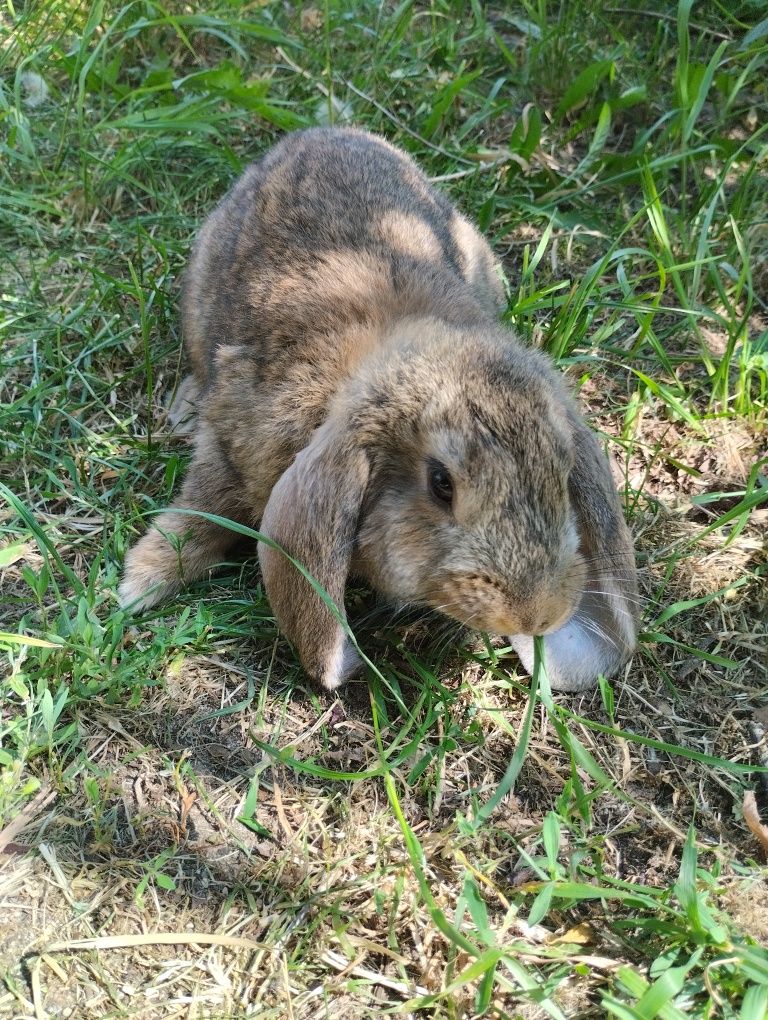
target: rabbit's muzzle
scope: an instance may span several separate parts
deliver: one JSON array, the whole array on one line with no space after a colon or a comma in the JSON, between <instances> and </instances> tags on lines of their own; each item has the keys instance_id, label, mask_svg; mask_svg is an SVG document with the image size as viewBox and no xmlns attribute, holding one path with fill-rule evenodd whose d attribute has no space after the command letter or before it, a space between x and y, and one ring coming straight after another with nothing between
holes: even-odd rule
<instances>
[{"instance_id":1,"label":"rabbit's muzzle","mask_svg":"<svg viewBox=\"0 0 768 1020\"><path fill-rule=\"evenodd\" d=\"M472 628L498 634L544 635L555 632L570 619L579 604L586 577L586 569L582 556L576 555L570 565L551 582L538 578L528 578L513 587L490 575L481 573L452 574L430 590L427 599L431 606Z\"/></svg>"}]
</instances>

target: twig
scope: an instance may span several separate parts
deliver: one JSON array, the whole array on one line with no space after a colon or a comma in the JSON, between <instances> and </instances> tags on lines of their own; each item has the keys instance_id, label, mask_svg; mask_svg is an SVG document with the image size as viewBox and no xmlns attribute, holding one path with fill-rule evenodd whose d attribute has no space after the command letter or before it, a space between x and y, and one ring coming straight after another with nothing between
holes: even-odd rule
<instances>
[{"instance_id":1,"label":"twig","mask_svg":"<svg viewBox=\"0 0 768 1020\"><path fill-rule=\"evenodd\" d=\"M159 932L142 934L107 936L53 943L44 950L46 954L71 951L118 949L149 945L216 945L231 948L241 948L253 951L262 950L270 951L273 947L250 939L213 933L181 932Z\"/></svg>"},{"instance_id":2,"label":"twig","mask_svg":"<svg viewBox=\"0 0 768 1020\"><path fill-rule=\"evenodd\" d=\"M273 780L272 789L274 800L276 810L280 824L286 835L289 843L294 843L296 836L286 816L279 786L275 780Z\"/></svg>"},{"instance_id":3,"label":"twig","mask_svg":"<svg viewBox=\"0 0 768 1020\"><path fill-rule=\"evenodd\" d=\"M507 164L511 161L517 162L524 169L528 169L528 164L523 161L516 154L510 153L504 157L488 162L479 162L473 167L468 169L431 177L429 179L431 183L438 183L455 180L470 176L476 173L488 171Z\"/></svg>"},{"instance_id":4,"label":"twig","mask_svg":"<svg viewBox=\"0 0 768 1020\"><path fill-rule=\"evenodd\" d=\"M10 847L9 852L16 852L16 847L10 844L15 844L15 840L33 820L55 797L56 793L48 788L43 787L33 799L26 804L12 821L0 831L0 854ZM24 850L31 849L24 846Z\"/></svg>"},{"instance_id":5,"label":"twig","mask_svg":"<svg viewBox=\"0 0 768 1020\"><path fill-rule=\"evenodd\" d=\"M289 67L297 73L314 84L317 89L325 96L329 97L329 90L324 84L313 77L310 73L295 62L280 46L276 46L275 50Z\"/></svg>"},{"instance_id":6,"label":"twig","mask_svg":"<svg viewBox=\"0 0 768 1020\"><path fill-rule=\"evenodd\" d=\"M605 8L605 13L610 13L634 15L654 18L677 24L677 16L661 12L646 10L640 10L632 8ZM706 34L719 39L727 41L733 41L731 36L689 21L689 27L702 34Z\"/></svg>"},{"instance_id":7,"label":"twig","mask_svg":"<svg viewBox=\"0 0 768 1020\"><path fill-rule=\"evenodd\" d=\"M401 130L415 139L428 148L452 160L469 165L474 165L472 161L449 151L429 141L410 128L401 120L383 105L345 79L340 79L340 82L357 95L372 105L378 110Z\"/></svg>"},{"instance_id":8,"label":"twig","mask_svg":"<svg viewBox=\"0 0 768 1020\"><path fill-rule=\"evenodd\" d=\"M358 965L352 964L339 954L329 950L321 956L322 961L338 971L352 974L363 979L387 988L407 997L411 997L415 994L423 996L429 994L429 990L418 985L410 986L404 982L397 981Z\"/></svg>"},{"instance_id":9,"label":"twig","mask_svg":"<svg viewBox=\"0 0 768 1020\"><path fill-rule=\"evenodd\" d=\"M30 981L36 1020L48 1020L48 1015L44 1009L42 988L40 972L41 970L41 959L38 955L33 961L30 968Z\"/></svg>"}]
</instances>

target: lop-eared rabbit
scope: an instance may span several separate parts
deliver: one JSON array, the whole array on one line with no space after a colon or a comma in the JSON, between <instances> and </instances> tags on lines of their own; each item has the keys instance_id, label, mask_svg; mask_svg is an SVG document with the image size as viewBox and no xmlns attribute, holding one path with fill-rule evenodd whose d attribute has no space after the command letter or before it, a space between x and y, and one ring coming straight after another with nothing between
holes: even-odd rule
<instances>
[{"instance_id":1,"label":"lop-eared rabbit","mask_svg":"<svg viewBox=\"0 0 768 1020\"><path fill-rule=\"evenodd\" d=\"M176 508L206 511L258 528L307 569L344 614L345 583L355 574L394 602L432 607L472 628L507 636L528 670L533 664L533 635L544 635L545 659L553 688L579 690L620 669L635 648L637 591L633 549L605 455L557 371L542 353L522 346L498 321L505 295L491 249L473 226L435 189L411 159L382 138L354 129L320 128L290 134L247 170L204 222L187 269L182 300L183 336L192 374L181 389L193 414L194 454L178 499L128 553L119 595L123 606L150 607L206 574L227 555L238 534ZM261 541L259 555L266 591L279 626L295 647L307 672L331 690L358 671L361 661L337 619L305 577L281 552Z\"/></svg>"}]
</instances>

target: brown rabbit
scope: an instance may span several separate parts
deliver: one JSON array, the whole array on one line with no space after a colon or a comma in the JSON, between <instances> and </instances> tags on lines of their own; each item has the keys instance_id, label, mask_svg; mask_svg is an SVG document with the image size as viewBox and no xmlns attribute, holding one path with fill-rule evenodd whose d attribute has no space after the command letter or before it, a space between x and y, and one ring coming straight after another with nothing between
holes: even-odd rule
<instances>
[{"instance_id":1,"label":"brown rabbit","mask_svg":"<svg viewBox=\"0 0 768 1020\"><path fill-rule=\"evenodd\" d=\"M633 550L605 457L557 372L541 353L521 346L497 321L505 299L490 247L406 155L382 139L358 130L328 128L292 133L248 169L204 223L187 271L182 304L184 340L195 380L185 384L185 403L196 406L195 451L176 507L203 510L257 527L299 561L330 595L343 615L346 578L353 573L395 601L433 607L472 627L508 636L529 668L534 634L544 634L551 685L576 690L619 668L634 649L636 590ZM119 595L124 606L148 607L206 574L222 559L238 536L229 530L170 508L129 552ZM310 674L332 689L358 670L360 660L337 620L301 573L279 551L258 543L264 582L275 616Z\"/></svg>"}]
</instances>

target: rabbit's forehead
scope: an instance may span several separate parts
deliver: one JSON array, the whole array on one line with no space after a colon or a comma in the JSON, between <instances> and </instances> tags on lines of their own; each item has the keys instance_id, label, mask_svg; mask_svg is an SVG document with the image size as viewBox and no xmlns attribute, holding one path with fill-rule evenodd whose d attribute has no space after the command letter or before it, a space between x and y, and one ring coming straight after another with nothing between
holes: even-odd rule
<instances>
[{"instance_id":1,"label":"rabbit's forehead","mask_svg":"<svg viewBox=\"0 0 768 1020\"><path fill-rule=\"evenodd\" d=\"M509 438L492 435L482 428L469 429L441 426L425 429L420 438L421 452L425 458L439 461L452 471L459 479L474 480L479 483L484 479L497 487L502 479L506 481L505 488L518 483L521 479L545 473L567 476L569 466L559 443L546 431L531 430L529 434Z\"/></svg>"},{"instance_id":2,"label":"rabbit's forehead","mask_svg":"<svg viewBox=\"0 0 768 1020\"><path fill-rule=\"evenodd\" d=\"M531 516L542 521L546 528L559 526L567 511L568 501L567 489L568 469L556 444L551 442L551 435L542 435L537 442L507 443L490 437L481 430L474 432L448 428L432 429L423 439L422 455L426 463L436 461L446 466L453 478L455 487L454 511L461 524Z\"/></svg>"}]
</instances>

